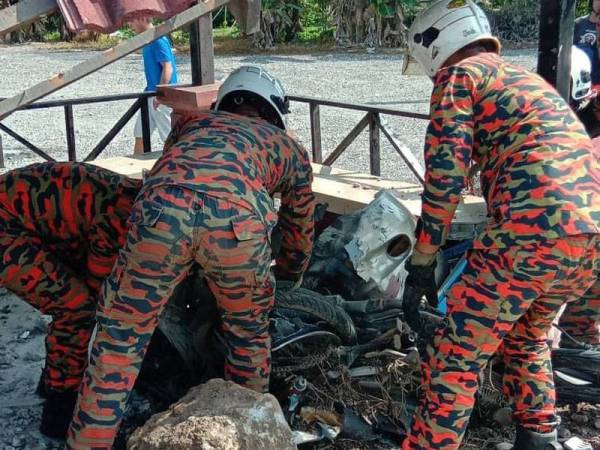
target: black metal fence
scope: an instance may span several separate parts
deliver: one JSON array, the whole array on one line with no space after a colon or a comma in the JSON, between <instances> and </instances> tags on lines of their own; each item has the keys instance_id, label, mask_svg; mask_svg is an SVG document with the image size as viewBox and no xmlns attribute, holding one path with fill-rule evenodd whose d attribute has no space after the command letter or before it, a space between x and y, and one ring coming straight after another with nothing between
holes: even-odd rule
<instances>
[{"instance_id":1,"label":"black metal fence","mask_svg":"<svg viewBox=\"0 0 600 450\"><path fill-rule=\"evenodd\" d=\"M290 101L308 104L310 120L312 157L314 162L331 165L341 156L362 132L368 127L370 167L371 174L379 176L381 172L381 132L407 165L419 181L423 182L424 171L417 158L396 139L383 121L384 115L417 119L428 120L428 115L358 104L339 102L309 97L289 96ZM28 110L63 107L64 111L67 142L68 161L76 161L74 107L80 105L133 99L136 100L82 161L89 161L97 158L113 139L140 109L141 111L144 153L151 151L151 136L149 122L148 98L155 96L157 92L144 92L127 94L36 102L19 109ZM322 136L320 114L323 107L344 109L365 112L364 116L324 160L321 136ZM37 146L16 132L0 122L0 130L13 138L44 159L50 161L55 160ZM0 140L0 162L4 161Z\"/></svg>"}]
</instances>

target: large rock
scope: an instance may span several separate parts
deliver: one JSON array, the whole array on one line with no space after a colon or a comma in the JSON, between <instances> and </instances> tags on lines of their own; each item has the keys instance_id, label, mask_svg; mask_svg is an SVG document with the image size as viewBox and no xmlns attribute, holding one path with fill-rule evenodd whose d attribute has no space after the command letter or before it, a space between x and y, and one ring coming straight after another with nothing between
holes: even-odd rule
<instances>
[{"instance_id":1,"label":"large rock","mask_svg":"<svg viewBox=\"0 0 600 450\"><path fill-rule=\"evenodd\" d=\"M203 385L193 388L177 403L171 406L169 410L155 415L132 435L128 442L128 450L248 450L261 449L284 450L296 448L292 441L292 434L276 398L269 394L261 394L224 380L214 379Z\"/></svg>"}]
</instances>

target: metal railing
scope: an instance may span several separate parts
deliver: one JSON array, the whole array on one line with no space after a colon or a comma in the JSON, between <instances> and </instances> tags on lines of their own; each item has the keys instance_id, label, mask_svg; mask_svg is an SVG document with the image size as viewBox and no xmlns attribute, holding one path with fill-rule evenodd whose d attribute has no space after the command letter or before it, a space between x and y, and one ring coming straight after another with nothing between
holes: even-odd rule
<instances>
[{"instance_id":1,"label":"metal railing","mask_svg":"<svg viewBox=\"0 0 600 450\"><path fill-rule=\"evenodd\" d=\"M392 116L428 120L428 115L373 106L340 102L301 96L290 96L289 101L308 104L309 108L311 139L312 161L326 165L332 165L348 148L368 126L369 136L369 149L370 171L372 175L381 176L381 132L420 182L423 182L424 170L419 161L407 147L401 144L386 124L383 116L387 115ZM78 105L135 99L133 104L114 125L82 161L89 161L97 158L113 139L137 112L141 109L144 152L151 151L151 142L149 124L148 98L155 96L156 92L135 93L74 99L61 99L34 103L19 109L28 110L60 107L64 108L68 158L70 162L76 160L75 134L75 123L73 117L73 107ZM323 160L322 135L320 112L323 107L337 108L365 112L362 118L327 157ZM39 156L49 161L55 160L48 154L13 130L0 122L0 129ZM0 162L3 161L2 147L0 142Z\"/></svg>"},{"instance_id":2,"label":"metal railing","mask_svg":"<svg viewBox=\"0 0 600 450\"><path fill-rule=\"evenodd\" d=\"M115 137L139 110L141 110L143 145L144 152L151 152L151 136L149 124L148 98L156 96L156 92L137 93L70 99L61 99L38 102L22 107L17 111L63 107L64 111L65 124L67 141L67 152L69 161L76 161L75 126L73 107L79 105L136 99L135 101L98 143L82 161L89 161L98 157ZM34 153L48 161L56 160L17 132L0 122L0 130L4 132L22 144ZM0 142L0 167L4 166L3 150Z\"/></svg>"},{"instance_id":3,"label":"metal railing","mask_svg":"<svg viewBox=\"0 0 600 450\"><path fill-rule=\"evenodd\" d=\"M289 101L307 103L309 107L312 155L314 162L321 163L325 165L332 165L347 149L362 132L365 128L369 127L369 143L370 173L377 176L381 176L381 144L380 133L381 131L394 149L421 183L424 179L424 170L420 163L410 150L401 144L392 131L386 126L382 116L387 115L418 119L429 120L429 116L424 114L396 110L365 105L325 100L309 97L289 96ZM320 113L321 107L331 107L365 112L364 116L329 155L323 160Z\"/></svg>"}]
</instances>

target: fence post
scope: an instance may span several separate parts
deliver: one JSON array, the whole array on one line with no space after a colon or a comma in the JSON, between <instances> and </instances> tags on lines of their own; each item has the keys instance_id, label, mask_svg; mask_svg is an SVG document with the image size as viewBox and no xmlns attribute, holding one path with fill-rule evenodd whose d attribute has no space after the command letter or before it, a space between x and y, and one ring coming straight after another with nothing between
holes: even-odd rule
<instances>
[{"instance_id":1,"label":"fence post","mask_svg":"<svg viewBox=\"0 0 600 450\"><path fill-rule=\"evenodd\" d=\"M313 161L316 163L322 163L323 160L322 155L321 124L320 123L320 108L318 104L310 101L310 119L311 131L312 147Z\"/></svg>"},{"instance_id":2,"label":"fence post","mask_svg":"<svg viewBox=\"0 0 600 450\"><path fill-rule=\"evenodd\" d=\"M74 126L73 107L70 103L64 106L66 133L67 144L68 158L69 161L77 161L76 152L75 133Z\"/></svg>"},{"instance_id":3,"label":"fence post","mask_svg":"<svg viewBox=\"0 0 600 450\"><path fill-rule=\"evenodd\" d=\"M0 168L4 168L5 167L4 162L3 146L2 141L2 135L0 135Z\"/></svg>"},{"instance_id":4,"label":"fence post","mask_svg":"<svg viewBox=\"0 0 600 450\"><path fill-rule=\"evenodd\" d=\"M372 175L381 176L380 145L380 133L378 125L379 119L379 113L371 113L369 117L369 146L370 168L370 172Z\"/></svg>"},{"instance_id":5,"label":"fence post","mask_svg":"<svg viewBox=\"0 0 600 450\"><path fill-rule=\"evenodd\" d=\"M146 97L140 97L139 99L141 111L142 130L143 140L143 152L147 153L151 152L151 136L149 122L149 108L148 104L150 99Z\"/></svg>"},{"instance_id":6,"label":"fence post","mask_svg":"<svg viewBox=\"0 0 600 450\"><path fill-rule=\"evenodd\" d=\"M192 73L192 85L198 85L209 84L214 83L215 79L214 74L214 52L213 39L212 14L210 13L199 17L196 21L192 22L189 29L190 37L190 53Z\"/></svg>"}]
</instances>

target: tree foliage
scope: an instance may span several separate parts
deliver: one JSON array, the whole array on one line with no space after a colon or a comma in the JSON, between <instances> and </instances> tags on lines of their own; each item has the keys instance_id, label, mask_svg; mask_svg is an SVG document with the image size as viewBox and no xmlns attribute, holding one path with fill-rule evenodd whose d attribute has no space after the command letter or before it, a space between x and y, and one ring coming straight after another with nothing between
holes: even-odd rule
<instances>
[{"instance_id":1,"label":"tree foliage","mask_svg":"<svg viewBox=\"0 0 600 450\"><path fill-rule=\"evenodd\" d=\"M415 14L433 0L262 0L263 10L261 14L261 31L252 38L257 46L265 48L272 47L279 43L295 40L304 41L312 41L334 38L339 45L363 45L369 47L381 46L394 47L403 46L406 27L410 24ZM516 44L534 42L537 38L539 22L539 5L541 0L475 0L486 9L496 33L504 40ZM60 14L53 14L10 34L3 39L7 42L21 42L29 40L71 40L74 36L67 29ZM231 25L232 18L225 13L215 16L215 26L224 25ZM588 13L588 0L577 0L577 16ZM16 3L20 0L0 0L0 9Z\"/></svg>"}]
</instances>

